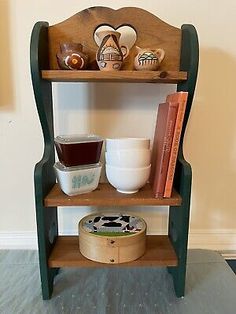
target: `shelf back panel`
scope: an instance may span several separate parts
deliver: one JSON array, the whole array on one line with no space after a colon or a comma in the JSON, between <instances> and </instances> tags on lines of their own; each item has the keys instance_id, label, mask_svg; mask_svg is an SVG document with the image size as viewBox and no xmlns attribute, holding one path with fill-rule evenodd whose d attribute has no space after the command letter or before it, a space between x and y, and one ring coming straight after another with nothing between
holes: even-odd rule
<instances>
[{"instance_id":1,"label":"shelf back panel","mask_svg":"<svg viewBox=\"0 0 236 314\"><path fill-rule=\"evenodd\" d=\"M134 57L136 53L135 45L144 48L148 48L152 49L161 48L165 50L165 57L159 69L160 71L164 70L169 71L179 71L180 63L181 33L181 29L172 26L166 23L154 15L142 9L133 7L127 7L116 10L105 7L93 7L84 10L74 15L63 22L50 26L48 31L49 49L49 67L53 70L59 69L56 56L60 49L60 44L67 42L81 43L84 47L84 52L89 55L89 69L97 70L96 57L96 52L98 47L94 40L94 31L100 26L107 25L117 29L122 26L131 26L136 32L137 38L133 47L131 48L129 56L125 59L122 70L132 70Z\"/></svg>"}]
</instances>

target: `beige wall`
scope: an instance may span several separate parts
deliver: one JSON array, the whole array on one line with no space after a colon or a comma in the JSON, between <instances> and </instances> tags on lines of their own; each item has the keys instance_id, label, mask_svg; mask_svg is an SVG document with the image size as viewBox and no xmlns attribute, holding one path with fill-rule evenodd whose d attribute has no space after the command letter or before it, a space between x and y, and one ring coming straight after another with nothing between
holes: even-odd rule
<instances>
[{"instance_id":1,"label":"beige wall","mask_svg":"<svg viewBox=\"0 0 236 314\"><path fill-rule=\"evenodd\" d=\"M236 203L234 195L236 191L236 150L235 97L236 45L234 38L236 5L234 0L228 0L224 5L219 1L199 1L187 0L175 2L170 0L162 1L119 1L119 5L114 1L50 1L0 0L0 54L0 141L1 145L0 170L1 175L0 186L1 203L0 208L0 239L10 239L15 236L34 235L36 229L33 190L33 166L41 158L43 147L42 134L35 106L31 84L29 62L29 46L31 30L36 21L44 20L54 24L89 6L100 5L116 8L124 6L138 6L152 12L165 21L177 27L185 23L193 23L197 29L200 41L200 69L195 98L187 129L184 148L186 158L193 166L193 183L191 209L191 225L190 246L226 249L236 249L236 221L235 217ZM173 90L172 86L126 84L54 84L54 95L56 111L55 118L55 135L62 133L94 132L106 136L152 136L154 127L157 104L165 99L166 94ZM149 233L165 233L167 208L133 208L132 210L147 219ZM76 224L81 217L95 208L60 208L60 232L74 233L77 229Z\"/></svg>"}]
</instances>

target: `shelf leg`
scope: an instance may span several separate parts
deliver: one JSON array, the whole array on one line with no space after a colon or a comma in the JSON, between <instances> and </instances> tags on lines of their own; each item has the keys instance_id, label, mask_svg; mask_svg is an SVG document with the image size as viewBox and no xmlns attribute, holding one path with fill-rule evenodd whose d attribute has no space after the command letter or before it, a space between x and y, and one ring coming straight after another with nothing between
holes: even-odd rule
<instances>
[{"instance_id":1,"label":"shelf leg","mask_svg":"<svg viewBox=\"0 0 236 314\"><path fill-rule=\"evenodd\" d=\"M56 181L55 174L53 168L54 160L53 149L52 144L48 150L48 155L41 160L35 167L34 175L35 187L35 198L36 216L37 226L38 240L39 260L41 280L42 294L43 299L47 301L51 297L53 290L54 277L58 272L59 269L55 268L55 269L48 267L48 260L57 239L58 235L58 218L57 207L53 207L47 208L44 205L44 199L54 185Z\"/></svg>"},{"instance_id":2,"label":"shelf leg","mask_svg":"<svg viewBox=\"0 0 236 314\"><path fill-rule=\"evenodd\" d=\"M44 300L50 300L53 290L54 277L58 274L59 268L48 268L48 259L52 250L58 235L57 209L58 208L52 208L36 207L37 216L38 238L39 258L40 272L41 280L42 296Z\"/></svg>"},{"instance_id":3,"label":"shelf leg","mask_svg":"<svg viewBox=\"0 0 236 314\"><path fill-rule=\"evenodd\" d=\"M183 297L185 293L186 264L187 258L188 233L189 225L190 202L191 186L191 167L186 161L182 160L182 164L179 159L176 171L176 177L175 179L176 183L175 187L179 187L179 191L182 196L182 205L179 207L171 206L169 212L169 228L168 232L169 238L175 250L178 260L178 266L174 267L168 267L168 272L172 275L173 279L174 286L175 292L177 297Z\"/></svg>"},{"instance_id":4,"label":"shelf leg","mask_svg":"<svg viewBox=\"0 0 236 314\"><path fill-rule=\"evenodd\" d=\"M187 241L186 226L183 221L183 217L177 218L175 213L177 213L181 216L185 215L179 212L180 208L176 208L172 207L169 214L171 217L169 218L171 226L171 229L169 235L171 241L176 253L178 260L178 266L174 267L168 267L168 272L172 275L175 292L177 297L183 297L185 293L185 286L186 268L187 246ZM177 230L181 225L183 226L182 230ZM181 212L185 210L182 207ZM178 218L178 223L177 221Z\"/></svg>"}]
</instances>

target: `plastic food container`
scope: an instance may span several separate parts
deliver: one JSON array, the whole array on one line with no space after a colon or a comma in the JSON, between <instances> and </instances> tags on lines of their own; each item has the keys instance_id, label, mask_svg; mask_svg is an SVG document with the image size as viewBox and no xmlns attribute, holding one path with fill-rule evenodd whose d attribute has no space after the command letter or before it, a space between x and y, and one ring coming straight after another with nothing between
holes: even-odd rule
<instances>
[{"instance_id":1,"label":"plastic food container","mask_svg":"<svg viewBox=\"0 0 236 314\"><path fill-rule=\"evenodd\" d=\"M102 165L101 163L72 167L66 167L59 162L56 162L54 166L56 173L57 179L62 191L66 194L70 196L86 193L88 193L96 189L98 185L100 177Z\"/></svg>"},{"instance_id":2,"label":"plastic food container","mask_svg":"<svg viewBox=\"0 0 236 314\"><path fill-rule=\"evenodd\" d=\"M55 144L59 160L64 165L68 167L83 165L94 164L99 162L103 143L103 139L97 135L89 134L81 135L68 135L70 136L65 135L57 136L55 139Z\"/></svg>"}]
</instances>

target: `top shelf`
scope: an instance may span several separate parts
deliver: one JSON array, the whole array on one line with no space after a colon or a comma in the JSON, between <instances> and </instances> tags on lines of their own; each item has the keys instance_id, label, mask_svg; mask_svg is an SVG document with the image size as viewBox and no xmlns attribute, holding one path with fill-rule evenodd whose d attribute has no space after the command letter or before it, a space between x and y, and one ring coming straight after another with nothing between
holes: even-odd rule
<instances>
[{"instance_id":1,"label":"top shelf","mask_svg":"<svg viewBox=\"0 0 236 314\"><path fill-rule=\"evenodd\" d=\"M93 71L85 70L81 71L61 70L42 70L42 78L54 82L122 82L145 83L170 83L175 84L179 82L187 80L187 72L180 71L124 71L112 71L108 72L104 71Z\"/></svg>"}]
</instances>

